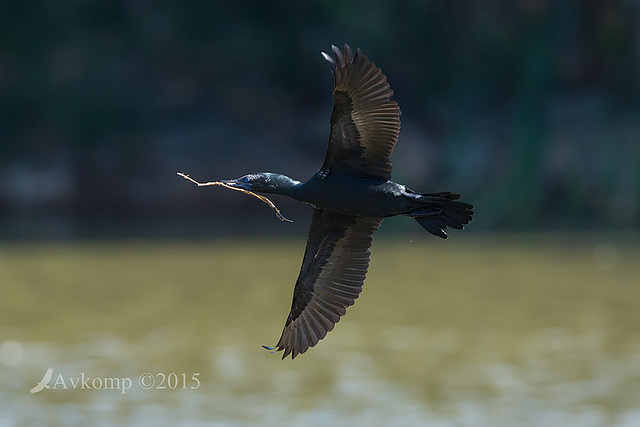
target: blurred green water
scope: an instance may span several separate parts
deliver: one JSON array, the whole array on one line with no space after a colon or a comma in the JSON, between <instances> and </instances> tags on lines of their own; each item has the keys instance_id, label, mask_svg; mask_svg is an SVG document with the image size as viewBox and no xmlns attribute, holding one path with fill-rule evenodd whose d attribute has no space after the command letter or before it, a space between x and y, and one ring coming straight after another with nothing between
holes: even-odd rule
<instances>
[{"instance_id":1,"label":"blurred green water","mask_svg":"<svg viewBox=\"0 0 640 427\"><path fill-rule=\"evenodd\" d=\"M342 321L318 346L291 362L260 349L261 344L275 344L285 322L304 247L303 241L231 241L166 243L150 242L0 245L0 321L0 425L178 425L220 424L401 425L640 425L640 248L635 237L521 236L469 236L444 241L377 238L364 292ZM132 378L129 390L55 388L29 394L50 366L55 377ZM158 384L148 391L137 382L142 373L151 373ZM175 388L162 379L172 374L179 380ZM199 385L193 390L192 375L197 374Z\"/></svg>"}]
</instances>

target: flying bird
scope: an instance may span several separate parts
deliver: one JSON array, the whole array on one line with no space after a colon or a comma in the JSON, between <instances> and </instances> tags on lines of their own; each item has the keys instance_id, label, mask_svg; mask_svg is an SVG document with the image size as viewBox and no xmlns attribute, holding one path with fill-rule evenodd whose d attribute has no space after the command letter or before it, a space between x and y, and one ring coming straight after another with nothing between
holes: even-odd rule
<instances>
[{"instance_id":1,"label":"flying bird","mask_svg":"<svg viewBox=\"0 0 640 427\"><path fill-rule=\"evenodd\" d=\"M390 158L400 130L400 110L398 104L390 99L393 93L384 74L358 48L355 53L346 43L343 51L332 45L333 56L321 52L331 68L333 79L333 108L330 119L329 143L322 167L306 182L301 182L284 175L269 172L253 173L234 179L201 184L185 175L180 175L200 185L220 185L252 194L267 202L282 219L286 220L267 198L251 192L285 195L313 206L313 215L302 265L294 290L292 304L280 339L274 347L263 346L272 351L284 351L283 359L290 355L294 358L314 346L330 332L360 294L368 268L373 235L385 217L403 215L414 219L429 232L442 238L447 238L446 227L461 229L472 220L473 206L460 201L461 195L449 192L419 193L391 180L392 168Z\"/></svg>"},{"instance_id":2,"label":"flying bird","mask_svg":"<svg viewBox=\"0 0 640 427\"><path fill-rule=\"evenodd\" d=\"M53 373L53 368L51 367L49 368L48 368L43 377L41 381L39 381L37 385L31 389L30 388L30 393L33 394L37 393L41 391L46 388L47 390L51 387L48 385L51 380Z\"/></svg>"}]
</instances>

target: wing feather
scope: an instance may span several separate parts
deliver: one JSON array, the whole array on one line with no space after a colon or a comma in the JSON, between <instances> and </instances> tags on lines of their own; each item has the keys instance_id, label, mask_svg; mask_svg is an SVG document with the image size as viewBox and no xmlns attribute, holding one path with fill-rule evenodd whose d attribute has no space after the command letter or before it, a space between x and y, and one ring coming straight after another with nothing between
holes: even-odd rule
<instances>
[{"instance_id":1,"label":"wing feather","mask_svg":"<svg viewBox=\"0 0 640 427\"><path fill-rule=\"evenodd\" d=\"M363 218L340 214L320 209L314 209L313 218L300 274L295 285L292 306L282 334L275 348L279 351L284 350L283 359L291 354L293 358L317 344L335 325L346 312L347 307L352 306L361 292L369 263L373 234L381 222L381 218Z\"/></svg>"},{"instance_id":2,"label":"wing feather","mask_svg":"<svg viewBox=\"0 0 640 427\"><path fill-rule=\"evenodd\" d=\"M390 157L398 137L400 126L400 110L396 102L389 100L393 93L384 74L358 49L354 55L350 47L345 44L344 53L336 46L332 46L333 57L323 53L324 58L328 61L332 69L334 88L333 95L334 105L331 116L331 128L329 142L323 168L353 174L361 177L388 180L391 176L392 168Z\"/></svg>"}]
</instances>

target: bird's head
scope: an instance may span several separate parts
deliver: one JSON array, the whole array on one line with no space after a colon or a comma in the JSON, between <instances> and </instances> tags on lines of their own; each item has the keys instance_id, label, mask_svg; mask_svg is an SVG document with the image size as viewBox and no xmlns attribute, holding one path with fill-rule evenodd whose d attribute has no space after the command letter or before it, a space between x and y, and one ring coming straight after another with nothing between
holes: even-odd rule
<instances>
[{"instance_id":1,"label":"bird's head","mask_svg":"<svg viewBox=\"0 0 640 427\"><path fill-rule=\"evenodd\" d=\"M239 188L249 191L258 192L270 192L266 191L273 187L273 183L268 173L251 173L253 174L248 174L236 179L222 181L226 184L232 187Z\"/></svg>"},{"instance_id":2,"label":"bird's head","mask_svg":"<svg viewBox=\"0 0 640 427\"><path fill-rule=\"evenodd\" d=\"M224 181L227 185L249 191L267 193L285 193L287 189L288 189L300 183L286 176L278 174L266 172L261 172L259 173L251 173L236 179L228 180Z\"/></svg>"}]
</instances>

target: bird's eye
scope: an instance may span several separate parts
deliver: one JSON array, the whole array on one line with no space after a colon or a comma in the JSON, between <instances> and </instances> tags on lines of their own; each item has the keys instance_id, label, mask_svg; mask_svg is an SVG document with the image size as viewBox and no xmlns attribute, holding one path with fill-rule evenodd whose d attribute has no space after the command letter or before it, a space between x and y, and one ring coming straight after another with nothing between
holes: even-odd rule
<instances>
[{"instance_id":1,"label":"bird's eye","mask_svg":"<svg viewBox=\"0 0 640 427\"><path fill-rule=\"evenodd\" d=\"M249 178L246 176L244 177L243 177L239 180L244 183L248 183L249 182Z\"/></svg>"}]
</instances>

